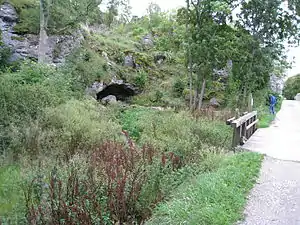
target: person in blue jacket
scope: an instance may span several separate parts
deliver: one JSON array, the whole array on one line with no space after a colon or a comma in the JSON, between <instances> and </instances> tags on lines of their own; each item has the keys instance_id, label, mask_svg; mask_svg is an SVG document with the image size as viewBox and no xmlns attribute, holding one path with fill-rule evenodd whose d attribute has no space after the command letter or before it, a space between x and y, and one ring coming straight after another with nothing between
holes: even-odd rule
<instances>
[{"instance_id":1,"label":"person in blue jacket","mask_svg":"<svg viewBox=\"0 0 300 225\"><path fill-rule=\"evenodd\" d=\"M270 109L270 113L274 115L275 115L275 107L277 100L275 96L271 94L269 96Z\"/></svg>"}]
</instances>

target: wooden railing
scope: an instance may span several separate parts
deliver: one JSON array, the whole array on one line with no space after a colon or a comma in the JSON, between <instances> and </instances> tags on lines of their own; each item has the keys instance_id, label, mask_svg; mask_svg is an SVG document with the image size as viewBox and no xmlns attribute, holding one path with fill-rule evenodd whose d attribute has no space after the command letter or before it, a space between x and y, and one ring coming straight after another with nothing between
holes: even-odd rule
<instances>
[{"instance_id":1,"label":"wooden railing","mask_svg":"<svg viewBox=\"0 0 300 225\"><path fill-rule=\"evenodd\" d=\"M232 146L234 150L237 146L245 144L248 139L252 136L257 129L257 124L259 120L257 118L257 111L252 111L254 112L247 113L243 113L241 117L237 116L227 120L226 124L231 126L233 129L233 131Z\"/></svg>"}]
</instances>

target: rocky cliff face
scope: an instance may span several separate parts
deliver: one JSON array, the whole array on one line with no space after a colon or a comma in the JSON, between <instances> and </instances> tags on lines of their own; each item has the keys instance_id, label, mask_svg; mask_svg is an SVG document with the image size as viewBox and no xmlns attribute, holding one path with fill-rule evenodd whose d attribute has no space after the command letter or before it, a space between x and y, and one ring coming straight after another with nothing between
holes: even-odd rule
<instances>
[{"instance_id":1,"label":"rocky cliff face","mask_svg":"<svg viewBox=\"0 0 300 225\"><path fill-rule=\"evenodd\" d=\"M14 61L20 59L31 58L29 59L37 60L38 56L38 51L39 39L38 35L27 34L25 35L19 35L14 32L14 27L18 21L18 16L16 11L14 7L8 3L5 3L0 6L0 29L2 33L2 41L4 44L12 49L12 55L11 60ZM57 65L64 63L65 59L71 52L75 48L79 46L81 42L84 38L81 32L77 32L72 35L50 35L48 39L48 50L46 54L49 58L51 62Z\"/></svg>"}]
</instances>

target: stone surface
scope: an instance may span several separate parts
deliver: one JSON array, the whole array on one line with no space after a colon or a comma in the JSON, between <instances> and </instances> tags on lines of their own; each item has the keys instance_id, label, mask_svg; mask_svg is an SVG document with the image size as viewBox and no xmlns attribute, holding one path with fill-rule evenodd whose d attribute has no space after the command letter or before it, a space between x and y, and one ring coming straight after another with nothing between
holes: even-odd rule
<instances>
[{"instance_id":1,"label":"stone surface","mask_svg":"<svg viewBox=\"0 0 300 225\"><path fill-rule=\"evenodd\" d=\"M135 66L135 62L134 57L130 54L128 55L126 55L124 61L124 66L130 67L134 68Z\"/></svg>"},{"instance_id":2,"label":"stone surface","mask_svg":"<svg viewBox=\"0 0 300 225\"><path fill-rule=\"evenodd\" d=\"M210 101L210 106L215 107L213 108L218 108L220 105L216 98L212 98Z\"/></svg>"},{"instance_id":3,"label":"stone surface","mask_svg":"<svg viewBox=\"0 0 300 225\"><path fill-rule=\"evenodd\" d=\"M262 166L260 176L258 182L250 194L247 206L244 212L245 216L245 220L237 224L240 225L300 225L300 219L300 163L284 161L266 157Z\"/></svg>"},{"instance_id":4,"label":"stone surface","mask_svg":"<svg viewBox=\"0 0 300 225\"><path fill-rule=\"evenodd\" d=\"M18 18L17 12L16 11L14 7L8 3L5 3L0 6L0 17L4 22L11 23L17 22Z\"/></svg>"},{"instance_id":5,"label":"stone surface","mask_svg":"<svg viewBox=\"0 0 300 225\"><path fill-rule=\"evenodd\" d=\"M107 104L116 104L117 103L117 99L116 96L112 95L108 95L108 96L104 98L101 100L102 104L106 105Z\"/></svg>"},{"instance_id":6,"label":"stone surface","mask_svg":"<svg viewBox=\"0 0 300 225\"><path fill-rule=\"evenodd\" d=\"M298 101L300 101L300 93L297 93L296 97L295 95L295 100Z\"/></svg>"},{"instance_id":7,"label":"stone surface","mask_svg":"<svg viewBox=\"0 0 300 225\"><path fill-rule=\"evenodd\" d=\"M12 49L12 54L11 61L28 58L30 59L37 60L38 56L39 36L30 34L22 35L15 34L13 29L16 24L18 17L17 13L13 6L12 7L9 3L5 3L0 6L0 28L2 35L2 40L4 44ZM70 35L59 35L61 36L53 35L48 37L48 44L49 48L45 55L49 58L49 62L59 65L64 63L66 58L72 51L76 47L80 46L81 42L84 38L80 30Z\"/></svg>"},{"instance_id":8,"label":"stone surface","mask_svg":"<svg viewBox=\"0 0 300 225\"><path fill-rule=\"evenodd\" d=\"M163 54L158 54L154 56L154 62L159 65L163 63L166 59L166 56Z\"/></svg>"},{"instance_id":9,"label":"stone surface","mask_svg":"<svg viewBox=\"0 0 300 225\"><path fill-rule=\"evenodd\" d=\"M149 34L145 36L142 38L142 43L145 47L150 48L154 46L154 44L152 36Z\"/></svg>"}]
</instances>

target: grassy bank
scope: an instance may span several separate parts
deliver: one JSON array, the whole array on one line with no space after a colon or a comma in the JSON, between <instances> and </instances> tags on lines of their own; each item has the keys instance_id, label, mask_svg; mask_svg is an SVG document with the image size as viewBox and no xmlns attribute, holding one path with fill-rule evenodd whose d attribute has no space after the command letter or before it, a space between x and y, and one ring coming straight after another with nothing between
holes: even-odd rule
<instances>
[{"instance_id":1,"label":"grassy bank","mask_svg":"<svg viewBox=\"0 0 300 225\"><path fill-rule=\"evenodd\" d=\"M218 170L210 173L200 174L177 189L170 200L159 205L153 217L147 224L150 225L158 224L165 225L170 224L174 225L179 224L202 225L226 225L232 224L242 218L242 211L245 205L247 195L254 184L260 168L262 156L254 153L242 153L224 159Z\"/></svg>"},{"instance_id":2,"label":"grassy bank","mask_svg":"<svg viewBox=\"0 0 300 225\"><path fill-rule=\"evenodd\" d=\"M21 181L20 168L17 166L4 166L0 168L0 221L4 224L17 224L22 222L22 218L16 218L24 212L24 207L25 207L23 199L23 192L21 186Z\"/></svg>"},{"instance_id":3,"label":"grassy bank","mask_svg":"<svg viewBox=\"0 0 300 225\"><path fill-rule=\"evenodd\" d=\"M275 118L275 115L270 114L269 107L264 107L259 113L259 120L258 127L261 128L266 128L270 126L272 122ZM278 102L275 107L275 112L278 113L280 111L283 99L279 99Z\"/></svg>"}]
</instances>

